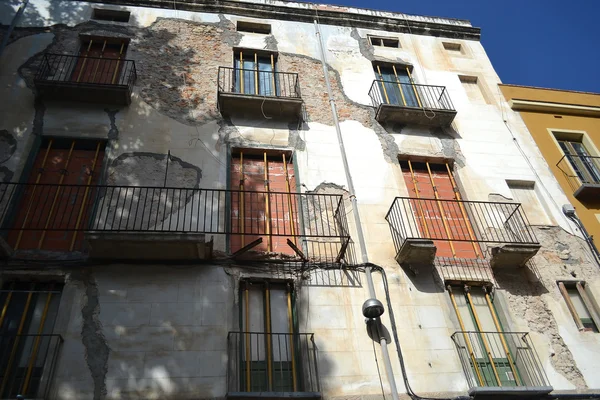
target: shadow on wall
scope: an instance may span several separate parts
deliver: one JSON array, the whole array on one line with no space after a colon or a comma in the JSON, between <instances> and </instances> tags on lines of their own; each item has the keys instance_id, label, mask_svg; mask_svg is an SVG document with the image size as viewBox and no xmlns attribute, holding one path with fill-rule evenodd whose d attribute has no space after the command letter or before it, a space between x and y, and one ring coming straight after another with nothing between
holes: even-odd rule
<instances>
[{"instance_id":1,"label":"shadow on wall","mask_svg":"<svg viewBox=\"0 0 600 400\"><path fill-rule=\"evenodd\" d=\"M64 24L69 24L76 23L81 21L81 14L88 8L82 4L74 4L70 2L65 3L61 1L50 1L41 3L49 6L42 9L39 5L31 2L27 5L24 13L19 22L19 26L34 26L39 27L55 25L59 23ZM7 19L9 24L16 12L22 4L22 0L4 0L0 5L0 16Z\"/></svg>"},{"instance_id":2,"label":"shadow on wall","mask_svg":"<svg viewBox=\"0 0 600 400\"><path fill-rule=\"evenodd\" d=\"M180 399L222 398L228 390L233 392L235 383L227 382L228 362L240 359L238 353L229 354L228 332L240 330L237 318L239 305L233 279L221 267L160 267L146 266L141 269L105 265L94 271L96 291L88 291L84 303L98 303L92 315L84 315L84 309L75 313L81 312L83 326L90 324L98 328L93 342L83 342L87 346L85 354L80 341L81 325L71 322L67 328L63 350L56 374L53 391L59 400L88 398L91 393L102 393L105 399L140 398ZM328 375L336 365L323 354L318 354L319 376ZM103 358L90 344L102 343L110 349L108 358ZM312 360L307 359L304 363L314 362L314 355L310 354ZM242 366L234 366L237 372ZM99 379L90 380L90 375Z\"/></svg>"}]
</instances>

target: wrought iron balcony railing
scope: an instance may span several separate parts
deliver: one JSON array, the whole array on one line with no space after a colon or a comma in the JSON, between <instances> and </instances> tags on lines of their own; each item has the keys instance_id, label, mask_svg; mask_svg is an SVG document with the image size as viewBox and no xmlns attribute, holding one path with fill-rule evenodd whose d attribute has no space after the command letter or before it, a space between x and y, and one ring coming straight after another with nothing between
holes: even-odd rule
<instances>
[{"instance_id":1,"label":"wrought iron balcony railing","mask_svg":"<svg viewBox=\"0 0 600 400\"><path fill-rule=\"evenodd\" d=\"M18 335L0 335L0 399L16 399L19 394L25 399L47 399L52 381L54 371L63 340L61 336L52 334L30 335L26 334Z\"/></svg>"},{"instance_id":2,"label":"wrought iron balcony railing","mask_svg":"<svg viewBox=\"0 0 600 400\"><path fill-rule=\"evenodd\" d=\"M457 331L451 337L456 347L471 392L483 388L493 388L494 392L502 391L520 393L526 391L545 393L552 391L540 360L527 333L519 332L495 332Z\"/></svg>"},{"instance_id":3,"label":"wrought iron balcony railing","mask_svg":"<svg viewBox=\"0 0 600 400\"><path fill-rule=\"evenodd\" d=\"M228 332L228 364L227 385L228 397L235 397L235 393L262 392L294 393L293 397L315 397L320 391L317 356L317 351L312 333L271 333L249 332Z\"/></svg>"},{"instance_id":4,"label":"wrought iron balcony railing","mask_svg":"<svg viewBox=\"0 0 600 400\"><path fill-rule=\"evenodd\" d=\"M374 80L369 92L372 103L376 108L383 104L393 106L437 110L454 111L454 107L450 99L447 89L443 86L426 85L411 83L402 83L398 81L386 80Z\"/></svg>"},{"instance_id":5,"label":"wrought iron balcony railing","mask_svg":"<svg viewBox=\"0 0 600 400\"><path fill-rule=\"evenodd\" d=\"M600 198L600 169L600 157L581 155L575 155L567 154L562 157L556 165L562 172L572 190L577 198L589 199Z\"/></svg>"},{"instance_id":6,"label":"wrought iron balcony railing","mask_svg":"<svg viewBox=\"0 0 600 400\"><path fill-rule=\"evenodd\" d=\"M242 69L230 67L219 67L218 76L218 93L224 93L246 95L252 95L266 97L274 97L296 99L301 99L298 76L298 73L292 73L272 71L261 71L257 69Z\"/></svg>"},{"instance_id":7,"label":"wrought iron balcony railing","mask_svg":"<svg viewBox=\"0 0 600 400\"><path fill-rule=\"evenodd\" d=\"M35 247L51 238L61 251L78 248L82 238L78 232L164 233L229 235L230 251L235 252L253 244L263 251L302 254L306 257L318 254L340 260L350 240L342 195L328 194L272 192L189 188L91 185L75 185L0 183L0 229L8 233L8 242L14 248L26 248L25 242ZM60 242L59 237L66 238L66 243Z\"/></svg>"},{"instance_id":8,"label":"wrought iron balcony railing","mask_svg":"<svg viewBox=\"0 0 600 400\"><path fill-rule=\"evenodd\" d=\"M95 57L81 55L45 54L35 76L34 81L39 91L43 94L63 99L74 99L93 102L100 101L111 101L110 96L121 96L123 91L126 97L130 97L137 75L135 61L126 59ZM94 90L94 94L100 98L95 98L89 90L85 93L86 89Z\"/></svg>"},{"instance_id":9,"label":"wrought iron balcony railing","mask_svg":"<svg viewBox=\"0 0 600 400\"><path fill-rule=\"evenodd\" d=\"M391 229L394 243L398 250L406 239L426 239L442 241L472 242L534 244L538 242L520 203L509 203L474 201L465 201L400 197L396 197L386 216Z\"/></svg>"}]
</instances>

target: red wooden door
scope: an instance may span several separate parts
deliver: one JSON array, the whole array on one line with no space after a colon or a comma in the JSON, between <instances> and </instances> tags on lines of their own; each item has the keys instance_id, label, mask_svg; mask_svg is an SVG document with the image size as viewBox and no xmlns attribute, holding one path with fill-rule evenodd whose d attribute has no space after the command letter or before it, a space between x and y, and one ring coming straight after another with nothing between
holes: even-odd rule
<instances>
[{"instance_id":1,"label":"red wooden door","mask_svg":"<svg viewBox=\"0 0 600 400\"><path fill-rule=\"evenodd\" d=\"M125 44L107 43L105 40L96 42L92 41L83 44L80 50L80 56L77 62L71 78L72 81L80 83L109 84L118 84L120 71L122 67L122 63L119 59L123 57L125 50Z\"/></svg>"},{"instance_id":2,"label":"red wooden door","mask_svg":"<svg viewBox=\"0 0 600 400\"><path fill-rule=\"evenodd\" d=\"M251 250L263 252L267 251L292 255L296 254L287 243L288 238L297 245L295 236L299 233L298 218L298 200L295 194L296 181L292 162L283 160L284 154L269 155L261 154L240 152L233 155L231 161L231 189L237 191L232 193L232 219L231 252L238 250L261 237L263 242Z\"/></svg>"},{"instance_id":3,"label":"red wooden door","mask_svg":"<svg viewBox=\"0 0 600 400\"><path fill-rule=\"evenodd\" d=\"M54 251L80 250L82 245L83 230L90 216L90 206L95 194L95 189L88 187L88 183L96 184L99 178L104 154L104 143L90 140L50 139L44 141L35 161L24 192L20 199L13 228L8 237L10 245L16 250L36 249Z\"/></svg>"},{"instance_id":4,"label":"red wooden door","mask_svg":"<svg viewBox=\"0 0 600 400\"><path fill-rule=\"evenodd\" d=\"M405 182L409 190L409 197L411 197L411 208L414 214L421 237L433 239L437 249L436 256L441 257L466 258L480 258L481 254L469 216L469 204L459 202L460 196L450 169L447 164L442 164L423 162L400 161Z\"/></svg>"}]
</instances>

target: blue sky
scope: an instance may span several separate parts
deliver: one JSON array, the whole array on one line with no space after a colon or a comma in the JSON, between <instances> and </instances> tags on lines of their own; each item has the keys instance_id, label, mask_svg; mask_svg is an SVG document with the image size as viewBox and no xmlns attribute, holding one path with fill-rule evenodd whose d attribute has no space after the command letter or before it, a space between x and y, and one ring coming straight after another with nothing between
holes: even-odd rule
<instances>
[{"instance_id":1,"label":"blue sky","mask_svg":"<svg viewBox=\"0 0 600 400\"><path fill-rule=\"evenodd\" d=\"M600 14L600 0L411 0L323 0L319 2L401 12L412 14L458 18L471 20L472 25L482 29L482 43L502 81L506 83L593 92L600 93L600 30L597 25Z\"/></svg>"}]
</instances>

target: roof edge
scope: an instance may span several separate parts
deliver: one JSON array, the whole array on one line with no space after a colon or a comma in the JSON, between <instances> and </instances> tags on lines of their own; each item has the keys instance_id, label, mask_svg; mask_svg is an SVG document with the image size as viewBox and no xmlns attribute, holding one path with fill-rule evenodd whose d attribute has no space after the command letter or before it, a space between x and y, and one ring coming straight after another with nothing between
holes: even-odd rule
<instances>
[{"instance_id":1,"label":"roof edge","mask_svg":"<svg viewBox=\"0 0 600 400\"><path fill-rule=\"evenodd\" d=\"M267 0L263 2L256 2L229 0L178 0L174 2L170 0L73 0L110 5L172 9L183 11L219 13L237 15L258 18L265 18L312 23L317 17L321 24L361 28L429 36L480 41L480 28L472 27L468 21L460 19L428 17L364 9L309 3L275 1ZM361 9L367 12L360 13Z\"/></svg>"}]
</instances>

